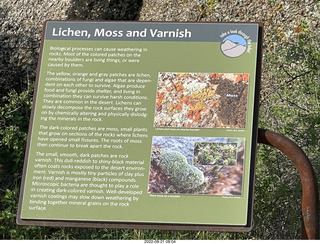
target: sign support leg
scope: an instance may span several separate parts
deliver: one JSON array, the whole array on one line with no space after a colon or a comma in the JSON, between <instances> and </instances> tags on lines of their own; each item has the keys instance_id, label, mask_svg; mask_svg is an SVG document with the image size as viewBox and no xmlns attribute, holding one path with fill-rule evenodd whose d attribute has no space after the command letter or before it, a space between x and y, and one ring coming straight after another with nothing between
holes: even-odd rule
<instances>
[{"instance_id":1,"label":"sign support leg","mask_svg":"<svg viewBox=\"0 0 320 244\"><path fill-rule=\"evenodd\" d=\"M258 143L260 143L272 146L276 148L286 155L291 161L292 159L294 165L298 171L300 176L302 187L302 226L301 239L319 239L319 195L317 183L317 179L312 166L309 160L305 154L300 147L296 145L293 141L282 135L271 131L259 128L258 133Z\"/></svg>"}]
</instances>

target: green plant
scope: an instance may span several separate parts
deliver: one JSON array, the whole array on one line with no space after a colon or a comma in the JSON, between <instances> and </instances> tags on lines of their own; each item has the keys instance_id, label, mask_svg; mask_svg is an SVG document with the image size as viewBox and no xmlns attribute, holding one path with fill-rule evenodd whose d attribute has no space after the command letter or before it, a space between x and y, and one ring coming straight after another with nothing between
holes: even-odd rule
<instances>
[{"instance_id":1,"label":"green plant","mask_svg":"<svg viewBox=\"0 0 320 244\"><path fill-rule=\"evenodd\" d=\"M201 14L201 18L203 18L210 14L211 14L215 7L215 5L217 1L215 0L196 0L196 3L199 8ZM182 0L184 3L188 2L188 0ZM173 0L167 0L170 2Z\"/></svg>"},{"instance_id":2,"label":"green plant","mask_svg":"<svg viewBox=\"0 0 320 244\"><path fill-rule=\"evenodd\" d=\"M32 100L32 86L29 89L19 94L14 91L11 92L6 96L2 98L0 110L0 164L0 168L6 172L10 173L21 172L22 167L23 163L26 143L28 130L29 122Z\"/></svg>"},{"instance_id":3,"label":"green plant","mask_svg":"<svg viewBox=\"0 0 320 244\"><path fill-rule=\"evenodd\" d=\"M320 107L320 36L310 31L306 21L301 21L295 28L291 37L284 43L280 43L278 48L266 53L265 58L267 69L273 71L268 86L272 87L267 95L262 97L260 109L259 127L269 129L280 133L290 138L301 147L309 158L318 177L320 170L318 162L320 153L320 119L319 115ZM282 239L286 238L295 239L300 237L301 209L301 188L299 176L292 163L281 153L274 149L264 146L260 146L258 152L258 161L256 169L255 204L255 219L256 227L252 234L259 233L260 238L271 236L275 239Z\"/></svg>"},{"instance_id":4,"label":"green plant","mask_svg":"<svg viewBox=\"0 0 320 244\"><path fill-rule=\"evenodd\" d=\"M198 0L197 3L198 3L201 14L201 17L205 17L213 11L216 3L216 0Z\"/></svg>"},{"instance_id":5,"label":"green plant","mask_svg":"<svg viewBox=\"0 0 320 244\"><path fill-rule=\"evenodd\" d=\"M220 143L200 142L196 142L195 144L194 153L195 157L194 158L194 164L197 165L217 165L234 166L236 165L237 149L237 144L235 143Z\"/></svg>"},{"instance_id":6,"label":"green plant","mask_svg":"<svg viewBox=\"0 0 320 244\"><path fill-rule=\"evenodd\" d=\"M22 240L41 239L45 239L48 229L39 227L31 226L20 226L16 225L16 216L18 197L19 190L17 188L13 190L6 189L4 196L1 199L0 204L1 208L0 221L0 239Z\"/></svg>"}]
</instances>

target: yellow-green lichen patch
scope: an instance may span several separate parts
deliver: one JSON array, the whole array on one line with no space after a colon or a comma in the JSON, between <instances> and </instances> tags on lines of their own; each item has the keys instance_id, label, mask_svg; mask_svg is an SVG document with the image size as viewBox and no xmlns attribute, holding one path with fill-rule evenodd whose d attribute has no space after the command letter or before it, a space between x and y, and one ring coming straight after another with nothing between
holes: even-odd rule
<instances>
[{"instance_id":1,"label":"yellow-green lichen patch","mask_svg":"<svg viewBox=\"0 0 320 244\"><path fill-rule=\"evenodd\" d=\"M204 173L197 168L193 166L188 164L186 158L180 152L168 150L163 150L160 155L158 164L161 169L170 179L173 186L177 189L184 191L192 189L197 187L204 183Z\"/></svg>"}]
</instances>

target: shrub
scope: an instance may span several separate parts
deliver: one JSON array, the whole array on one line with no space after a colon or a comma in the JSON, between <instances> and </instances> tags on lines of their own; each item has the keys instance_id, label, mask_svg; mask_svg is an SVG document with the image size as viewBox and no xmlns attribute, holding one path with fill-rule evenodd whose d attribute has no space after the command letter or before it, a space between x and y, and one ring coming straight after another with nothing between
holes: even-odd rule
<instances>
[{"instance_id":1,"label":"shrub","mask_svg":"<svg viewBox=\"0 0 320 244\"><path fill-rule=\"evenodd\" d=\"M1 169L7 173L13 174L17 172L22 172L22 169L26 144L30 115L32 100L32 86L29 89L19 94L14 91L10 92L8 95L3 97L2 102L0 109L0 115L1 113L0 122L0 163Z\"/></svg>"},{"instance_id":2,"label":"shrub","mask_svg":"<svg viewBox=\"0 0 320 244\"><path fill-rule=\"evenodd\" d=\"M260 109L259 127L269 129L282 134L293 140L296 144L302 148L309 158L318 176L320 172L320 168L318 163L320 152L320 119L319 115L320 107L320 85L319 81L320 75L319 71L320 65L320 38L316 33L312 33L303 20L295 29L291 38L284 43L279 43L279 47L273 51L266 52L265 59L266 70L270 70L268 74L270 78L264 90L269 92L263 94ZM300 178L292 163L280 152L270 147L259 146L256 177L255 200L255 227L252 234L259 238L266 239L293 239L300 238L301 222L301 191Z\"/></svg>"}]
</instances>

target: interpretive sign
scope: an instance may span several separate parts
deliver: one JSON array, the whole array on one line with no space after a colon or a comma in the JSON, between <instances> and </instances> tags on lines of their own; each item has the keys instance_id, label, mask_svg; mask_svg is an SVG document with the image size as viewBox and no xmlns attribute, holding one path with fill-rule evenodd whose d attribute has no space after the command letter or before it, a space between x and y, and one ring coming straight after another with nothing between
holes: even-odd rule
<instances>
[{"instance_id":1,"label":"interpretive sign","mask_svg":"<svg viewBox=\"0 0 320 244\"><path fill-rule=\"evenodd\" d=\"M258 23L184 23L48 21L44 27L26 154L17 222L26 225L46 225L127 228L138 228L210 230L250 230L252 217L253 188L257 127L257 114L260 68L262 26Z\"/></svg>"}]
</instances>

